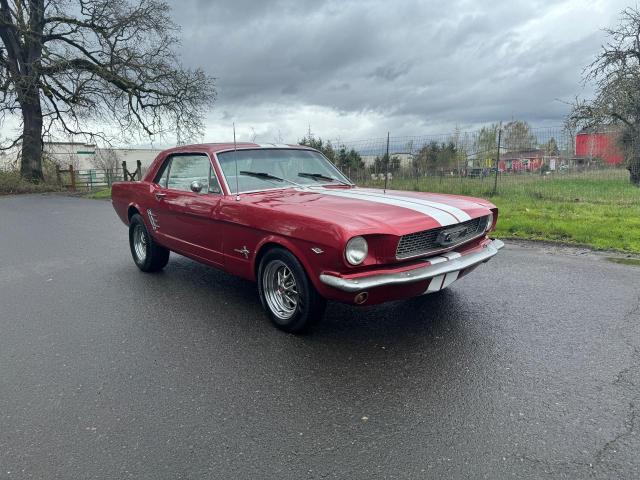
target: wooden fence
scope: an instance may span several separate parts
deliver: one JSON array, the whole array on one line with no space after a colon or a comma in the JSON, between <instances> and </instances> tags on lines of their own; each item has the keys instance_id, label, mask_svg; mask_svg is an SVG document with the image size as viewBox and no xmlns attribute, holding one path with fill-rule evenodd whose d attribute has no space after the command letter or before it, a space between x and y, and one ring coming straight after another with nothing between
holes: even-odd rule
<instances>
[{"instance_id":1,"label":"wooden fence","mask_svg":"<svg viewBox=\"0 0 640 480\"><path fill-rule=\"evenodd\" d=\"M66 170L56 166L56 174L58 183L70 191L85 190L92 190L110 188L114 182L125 181L132 181L141 180L143 173L142 168L138 160L134 173L127 170L126 162L123 162L122 168L77 170L71 164Z\"/></svg>"}]
</instances>

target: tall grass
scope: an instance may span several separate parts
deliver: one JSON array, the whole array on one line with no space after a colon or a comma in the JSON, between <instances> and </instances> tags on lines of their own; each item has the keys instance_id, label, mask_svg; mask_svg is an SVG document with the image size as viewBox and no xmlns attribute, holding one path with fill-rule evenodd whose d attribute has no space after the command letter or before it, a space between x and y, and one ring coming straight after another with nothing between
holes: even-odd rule
<instances>
[{"instance_id":1,"label":"tall grass","mask_svg":"<svg viewBox=\"0 0 640 480\"><path fill-rule=\"evenodd\" d=\"M629 183L627 170L611 169L569 174L559 174L546 176L535 174L511 175L499 174L496 195L506 197L525 195L535 199L545 199L561 201L584 201L595 203L630 205L637 203L640 194L640 190ZM426 176L419 178L393 178L389 183L389 188L404 190L425 191L485 197L493 195L495 178L491 175L483 178ZM370 186L381 187L385 184L383 180L365 180L360 184Z\"/></svg>"}]
</instances>

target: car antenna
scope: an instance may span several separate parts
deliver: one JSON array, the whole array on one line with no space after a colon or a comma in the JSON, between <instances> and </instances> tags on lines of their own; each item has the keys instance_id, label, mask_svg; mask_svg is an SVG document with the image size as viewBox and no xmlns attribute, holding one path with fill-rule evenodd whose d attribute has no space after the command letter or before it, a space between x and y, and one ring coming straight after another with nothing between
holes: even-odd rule
<instances>
[{"instance_id":1,"label":"car antenna","mask_svg":"<svg viewBox=\"0 0 640 480\"><path fill-rule=\"evenodd\" d=\"M390 161L389 156L389 133L388 131L387 138L386 146L385 165L385 175L384 192L386 195L387 182L388 178L389 162Z\"/></svg>"},{"instance_id":2,"label":"car antenna","mask_svg":"<svg viewBox=\"0 0 640 480\"><path fill-rule=\"evenodd\" d=\"M233 128L234 150L235 169L236 187L236 201L240 201L239 190L238 166L237 151L236 135L235 126L235 121L233 124Z\"/></svg>"}]
</instances>

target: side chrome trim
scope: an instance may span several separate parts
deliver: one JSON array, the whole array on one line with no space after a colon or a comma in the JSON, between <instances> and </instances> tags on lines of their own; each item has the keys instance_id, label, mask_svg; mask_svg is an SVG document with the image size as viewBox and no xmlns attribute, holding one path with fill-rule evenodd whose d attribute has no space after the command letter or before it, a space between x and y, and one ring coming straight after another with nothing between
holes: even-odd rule
<instances>
[{"instance_id":1,"label":"side chrome trim","mask_svg":"<svg viewBox=\"0 0 640 480\"><path fill-rule=\"evenodd\" d=\"M428 266L402 272L385 274L374 274L353 279L343 278L325 274L320 275L321 282L327 285L346 292L352 293L382 286L403 284L430 279L437 276L464 269L487 261L497 254L504 246L504 242L496 239L484 246L482 250L465 255L456 257L452 255L447 255L451 258L438 257L438 261Z\"/></svg>"},{"instance_id":2,"label":"side chrome trim","mask_svg":"<svg viewBox=\"0 0 640 480\"><path fill-rule=\"evenodd\" d=\"M154 231L156 231L159 227L155 213L150 209L147 209L147 212L148 218L151 224Z\"/></svg>"},{"instance_id":3,"label":"side chrome trim","mask_svg":"<svg viewBox=\"0 0 640 480\"><path fill-rule=\"evenodd\" d=\"M242 247L242 249L234 249L234 252L236 252L242 255L246 259L248 259L250 253L245 244L245 246Z\"/></svg>"}]
</instances>

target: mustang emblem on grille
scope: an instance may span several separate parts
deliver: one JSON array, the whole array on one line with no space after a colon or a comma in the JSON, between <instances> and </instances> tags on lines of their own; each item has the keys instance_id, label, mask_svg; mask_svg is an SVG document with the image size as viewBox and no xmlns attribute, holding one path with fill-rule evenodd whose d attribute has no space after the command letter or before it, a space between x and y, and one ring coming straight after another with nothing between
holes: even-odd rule
<instances>
[{"instance_id":1,"label":"mustang emblem on grille","mask_svg":"<svg viewBox=\"0 0 640 480\"><path fill-rule=\"evenodd\" d=\"M481 235L484 231L486 225L487 217L479 217L465 222L447 226L443 226L432 229L410 233L402 236L396 248L396 258L400 260L430 254L437 251L441 251L449 249L466 242Z\"/></svg>"},{"instance_id":2,"label":"mustang emblem on grille","mask_svg":"<svg viewBox=\"0 0 640 480\"><path fill-rule=\"evenodd\" d=\"M449 246L455 243L460 239L465 237L468 233L468 227L465 226L444 230L439 233L436 239L436 243L443 247Z\"/></svg>"}]
</instances>

